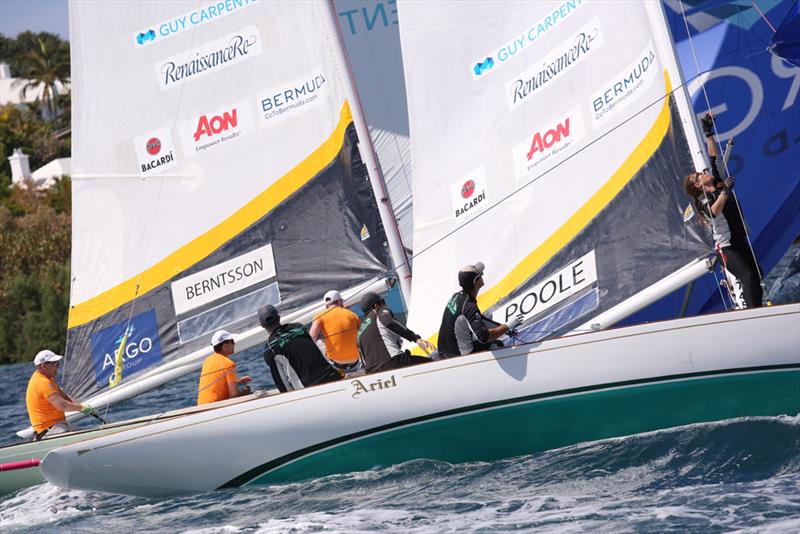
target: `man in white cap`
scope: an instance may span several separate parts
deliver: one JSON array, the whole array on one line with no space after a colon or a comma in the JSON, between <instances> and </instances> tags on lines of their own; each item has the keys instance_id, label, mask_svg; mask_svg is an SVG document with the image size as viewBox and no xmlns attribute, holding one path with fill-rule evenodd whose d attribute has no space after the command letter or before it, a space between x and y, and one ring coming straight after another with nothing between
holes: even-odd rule
<instances>
[{"instance_id":1,"label":"man in white cap","mask_svg":"<svg viewBox=\"0 0 800 534\"><path fill-rule=\"evenodd\" d=\"M219 330L212 335L211 344L215 352L205 360L202 367L198 389L198 406L250 394L250 387L246 384L253 379L247 375L237 379L236 365L229 357L235 352L235 346L232 334L225 330ZM244 384L240 389L240 384Z\"/></svg>"},{"instance_id":2,"label":"man in white cap","mask_svg":"<svg viewBox=\"0 0 800 534\"><path fill-rule=\"evenodd\" d=\"M326 355L335 368L346 374L356 371L360 367L359 352L357 342L357 335L360 324L360 320L356 314L344 307L343 298L337 290L330 290L324 296L325 309L314 318L309 333L314 342L321 336L324 338Z\"/></svg>"},{"instance_id":3,"label":"man in white cap","mask_svg":"<svg viewBox=\"0 0 800 534\"><path fill-rule=\"evenodd\" d=\"M477 294L484 285L483 275L484 271L484 263L478 262L475 264L462 267L458 274L458 282L462 289L451 297L444 311L438 337L438 350L445 357L459 356L503 346L497 339L513 330L522 323L522 315L518 315L507 324L498 323L483 315L478 307Z\"/></svg>"},{"instance_id":4,"label":"man in white cap","mask_svg":"<svg viewBox=\"0 0 800 534\"><path fill-rule=\"evenodd\" d=\"M69 427L65 417L65 411L83 412L88 415L94 412L91 406L77 403L58 386L55 379L62 356L56 354L50 350L43 350L38 352L34 359L35 370L29 382L26 394L26 404L30 420L35 433L33 438L38 441L47 433L56 433L68 431Z\"/></svg>"}]
</instances>

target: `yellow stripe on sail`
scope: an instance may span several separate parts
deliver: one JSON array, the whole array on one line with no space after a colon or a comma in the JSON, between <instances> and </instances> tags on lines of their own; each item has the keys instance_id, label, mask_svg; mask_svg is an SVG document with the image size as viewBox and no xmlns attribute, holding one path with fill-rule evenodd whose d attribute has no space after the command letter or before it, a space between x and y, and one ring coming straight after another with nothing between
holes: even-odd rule
<instances>
[{"instance_id":1,"label":"yellow stripe on sail","mask_svg":"<svg viewBox=\"0 0 800 534\"><path fill-rule=\"evenodd\" d=\"M659 147L667 133L671 122L671 116L669 104L672 88L668 73L665 69L665 96L662 108L652 127L635 149L602 187L560 227L540 245L530 253L496 284L482 292L478 297L479 309L487 310L521 285L544 265L586 227L613 199L648 161ZM428 339L436 345L438 337L438 331ZM417 348L415 353L422 353Z\"/></svg>"},{"instance_id":2,"label":"yellow stripe on sail","mask_svg":"<svg viewBox=\"0 0 800 534\"><path fill-rule=\"evenodd\" d=\"M98 295L72 307L69 314L68 328L76 327L89 322L133 300L137 294L142 295L154 289L198 262L253 224L298 190L333 161L343 146L345 130L352 121L350 106L346 100L342 105L338 124L327 140L308 157L228 218L180 248L146 270Z\"/></svg>"}]
</instances>

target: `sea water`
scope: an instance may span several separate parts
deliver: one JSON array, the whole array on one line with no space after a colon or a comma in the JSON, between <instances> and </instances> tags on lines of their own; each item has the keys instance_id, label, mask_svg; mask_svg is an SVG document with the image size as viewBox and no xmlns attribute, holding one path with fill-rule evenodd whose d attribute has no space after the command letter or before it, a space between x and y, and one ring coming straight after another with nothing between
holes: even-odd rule
<instances>
[{"instance_id":1,"label":"sea water","mask_svg":"<svg viewBox=\"0 0 800 534\"><path fill-rule=\"evenodd\" d=\"M456 465L430 460L417 460L386 468L330 476L294 483L257 486L158 500L65 490L46 484L22 490L0 500L0 532L98 532L270 533L275 532L539 532L800 532L800 416L745 418L685 427L589 443L493 462L478 462ZM111 409L104 416L112 421L193 405L196 398L197 376L191 375ZM0 435L9 438L26 424L24 394L32 364L0 366ZM263 360L249 352L236 357L240 372L251 374L257 387L271 386Z\"/></svg>"}]
</instances>

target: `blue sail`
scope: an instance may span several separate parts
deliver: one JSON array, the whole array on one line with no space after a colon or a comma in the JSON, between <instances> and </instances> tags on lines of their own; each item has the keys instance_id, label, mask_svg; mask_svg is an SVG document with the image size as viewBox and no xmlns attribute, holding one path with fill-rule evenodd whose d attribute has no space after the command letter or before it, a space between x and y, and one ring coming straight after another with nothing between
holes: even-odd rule
<instances>
[{"instance_id":1,"label":"blue sail","mask_svg":"<svg viewBox=\"0 0 800 534\"><path fill-rule=\"evenodd\" d=\"M782 23L774 35L770 49L773 53L796 66L800 67L800 4L796 0L794 5L787 14Z\"/></svg>"},{"instance_id":2,"label":"blue sail","mask_svg":"<svg viewBox=\"0 0 800 534\"><path fill-rule=\"evenodd\" d=\"M800 167L797 162L800 151L800 69L768 52L777 21L782 21L790 11L796 14L797 0L674 0L662 0L696 115L701 116L710 110L716 113L720 142L735 137L735 143L728 166L729 173L737 177L736 189L749 230L749 235L765 277L781 258L800 232ZM722 310L725 306L715 276L709 275L696 281L691 287L677 291L629 318L626 323L658 320Z\"/></svg>"}]
</instances>

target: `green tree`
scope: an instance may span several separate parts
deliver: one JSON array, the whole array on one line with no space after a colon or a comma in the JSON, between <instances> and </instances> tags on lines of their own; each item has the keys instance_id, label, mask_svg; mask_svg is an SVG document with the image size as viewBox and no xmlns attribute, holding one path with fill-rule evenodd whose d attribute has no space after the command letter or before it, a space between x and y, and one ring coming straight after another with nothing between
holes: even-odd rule
<instances>
[{"instance_id":1,"label":"green tree","mask_svg":"<svg viewBox=\"0 0 800 534\"><path fill-rule=\"evenodd\" d=\"M68 47L63 42L39 37L35 48L27 51L23 57L23 70L21 74L26 80L22 88L22 95L25 96L29 91L41 88L42 92L42 100L54 119L58 117L58 109L56 105L56 98L58 94L58 84L63 84L69 81L70 68Z\"/></svg>"},{"instance_id":2,"label":"green tree","mask_svg":"<svg viewBox=\"0 0 800 534\"><path fill-rule=\"evenodd\" d=\"M22 274L12 277L6 281L5 293L0 301L0 363L9 363L30 360L35 353L44 348L48 348L60 352L64 350L66 343L66 331L69 300L69 266L65 263L51 266L35 274Z\"/></svg>"}]
</instances>

